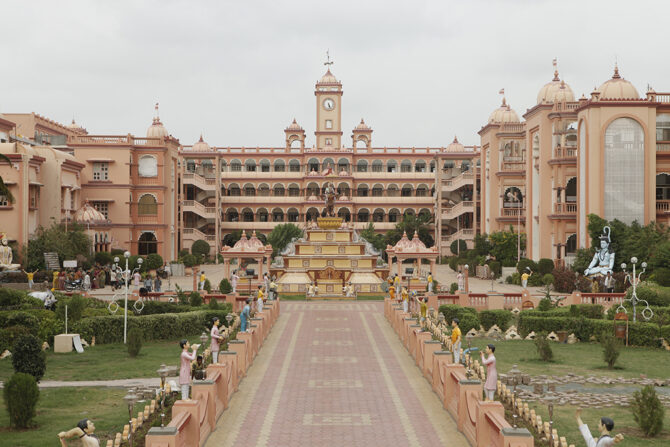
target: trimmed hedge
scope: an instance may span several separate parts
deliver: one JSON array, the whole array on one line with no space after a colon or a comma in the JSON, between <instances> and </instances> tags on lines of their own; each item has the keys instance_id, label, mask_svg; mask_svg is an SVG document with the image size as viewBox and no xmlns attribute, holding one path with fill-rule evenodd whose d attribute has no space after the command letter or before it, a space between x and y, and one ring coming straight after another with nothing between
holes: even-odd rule
<instances>
[{"instance_id":1,"label":"trimmed hedge","mask_svg":"<svg viewBox=\"0 0 670 447\"><path fill-rule=\"evenodd\" d=\"M519 318L519 331L521 336L524 337L532 331L538 332L565 331L573 333L582 341L588 341L591 335L596 335L605 331L614 332L614 322L610 320L600 320L594 319L567 317L540 317L528 314L524 311ZM639 322L629 324L629 345L659 347L659 337L664 334L667 336L670 335L670 325L659 328L657 324Z\"/></svg>"},{"instance_id":2,"label":"trimmed hedge","mask_svg":"<svg viewBox=\"0 0 670 447\"><path fill-rule=\"evenodd\" d=\"M486 310L479 313L479 317L481 324L485 330L489 330L494 324L496 325L503 331L507 330L508 327L513 315L510 311L506 310Z\"/></svg>"},{"instance_id":3,"label":"trimmed hedge","mask_svg":"<svg viewBox=\"0 0 670 447\"><path fill-rule=\"evenodd\" d=\"M465 307L458 305L454 305L450 304L448 305L443 305L439 306L438 312L444 314L445 318L445 322L450 325L453 318L457 318L460 320L467 314L477 316L477 312L475 308Z\"/></svg>"},{"instance_id":4,"label":"trimmed hedge","mask_svg":"<svg viewBox=\"0 0 670 447\"><path fill-rule=\"evenodd\" d=\"M228 308L224 310L206 310L190 312L134 316L128 315L128 330L135 328L141 328L145 341L158 340L174 340L189 335L197 334L210 327L212 318L217 317L225 323L225 316L229 313ZM117 343L123 341L123 326L124 316L119 314L102 317L93 317L84 319L74 324L73 331L80 334L84 338L89 340L95 335L97 344Z\"/></svg>"}]
</instances>

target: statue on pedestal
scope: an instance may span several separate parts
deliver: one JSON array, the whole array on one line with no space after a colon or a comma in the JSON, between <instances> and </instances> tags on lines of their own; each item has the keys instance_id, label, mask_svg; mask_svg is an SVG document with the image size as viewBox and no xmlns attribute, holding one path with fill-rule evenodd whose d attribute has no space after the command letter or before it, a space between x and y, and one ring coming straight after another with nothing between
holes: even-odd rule
<instances>
[{"instance_id":1,"label":"statue on pedestal","mask_svg":"<svg viewBox=\"0 0 670 447\"><path fill-rule=\"evenodd\" d=\"M601 249L596 251L590 264L583 274L586 276L602 275L605 276L608 272L612 274L615 260L615 253L609 251L611 240L610 234L611 230L609 226L605 226L603 229L603 233L600 237L600 243Z\"/></svg>"},{"instance_id":2,"label":"statue on pedestal","mask_svg":"<svg viewBox=\"0 0 670 447\"><path fill-rule=\"evenodd\" d=\"M5 270L16 270L20 268L20 264L12 264L13 257L12 250L8 245L8 241L6 236L3 232L1 239L0 248L0 271Z\"/></svg>"},{"instance_id":3,"label":"statue on pedestal","mask_svg":"<svg viewBox=\"0 0 670 447\"><path fill-rule=\"evenodd\" d=\"M336 217L334 209L335 205L335 201L338 195L333 183L329 182L325 189L323 196L324 202L325 207L322 213L322 217Z\"/></svg>"}]
</instances>

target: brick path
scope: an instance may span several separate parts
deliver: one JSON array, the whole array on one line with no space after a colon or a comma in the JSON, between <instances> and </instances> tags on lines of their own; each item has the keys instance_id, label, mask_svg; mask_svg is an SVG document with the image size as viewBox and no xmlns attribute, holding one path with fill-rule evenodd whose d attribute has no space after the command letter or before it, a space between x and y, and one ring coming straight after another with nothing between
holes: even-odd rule
<instances>
[{"instance_id":1,"label":"brick path","mask_svg":"<svg viewBox=\"0 0 670 447\"><path fill-rule=\"evenodd\" d=\"M283 302L281 316L231 402L231 406L221 417L206 447L247 446L297 447L308 446L436 446L445 445L464 446L468 444L425 380L383 316L383 304L378 302Z\"/></svg>"}]
</instances>

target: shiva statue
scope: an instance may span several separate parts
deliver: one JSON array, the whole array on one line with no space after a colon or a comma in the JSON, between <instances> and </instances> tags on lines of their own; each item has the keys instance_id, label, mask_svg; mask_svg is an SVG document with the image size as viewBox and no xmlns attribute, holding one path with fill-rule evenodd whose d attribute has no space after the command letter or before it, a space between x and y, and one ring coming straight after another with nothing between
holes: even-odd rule
<instances>
[{"instance_id":1,"label":"shiva statue","mask_svg":"<svg viewBox=\"0 0 670 447\"><path fill-rule=\"evenodd\" d=\"M605 276L609 273L613 273L613 269L615 260L615 253L610 252L611 237L610 236L611 230L609 226L605 226L603 229L603 233L600 237L600 250L597 250L590 264L583 274L586 276L590 276L601 275Z\"/></svg>"}]
</instances>

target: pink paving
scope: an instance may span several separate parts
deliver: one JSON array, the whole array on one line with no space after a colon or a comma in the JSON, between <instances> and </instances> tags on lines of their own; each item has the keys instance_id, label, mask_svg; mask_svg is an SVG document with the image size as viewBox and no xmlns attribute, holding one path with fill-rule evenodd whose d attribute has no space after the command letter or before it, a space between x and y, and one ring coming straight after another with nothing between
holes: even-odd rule
<instances>
[{"instance_id":1,"label":"pink paving","mask_svg":"<svg viewBox=\"0 0 670 447\"><path fill-rule=\"evenodd\" d=\"M294 302L282 304L282 319L287 319L286 324L276 328L269 337L280 337L274 351L269 353L267 345L261 352L270 356L269 364L255 391L244 396L242 392L232 405L242 405L242 399L251 396L252 400L235 439L222 444L213 442L217 436L214 432L208 445L248 446L252 445L287 446L412 446L441 446L440 436L428 417L426 410L441 412L438 418L453 427L455 445L467 445L466 441L457 433L452 419L441 407L437 396L430 395L434 402L420 402L410 381L427 386L418 369L412 366L408 377L398 361L398 352L409 365L412 361L395 336L389 339L387 321L374 315L383 313L383 303L343 302ZM218 424L221 430L221 425L231 408L223 414ZM273 394L276 406L272 407ZM288 354L290 361L284 362ZM259 366L255 363L250 370Z\"/></svg>"}]
</instances>

